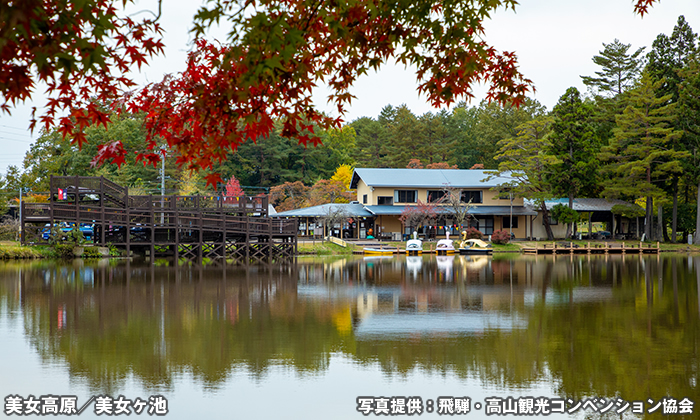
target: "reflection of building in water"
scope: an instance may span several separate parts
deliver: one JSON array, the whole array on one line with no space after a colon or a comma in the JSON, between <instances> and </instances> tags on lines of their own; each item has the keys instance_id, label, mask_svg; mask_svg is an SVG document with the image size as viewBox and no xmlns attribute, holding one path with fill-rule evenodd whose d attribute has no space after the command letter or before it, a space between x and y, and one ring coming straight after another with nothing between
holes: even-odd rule
<instances>
[{"instance_id":1,"label":"reflection of building in water","mask_svg":"<svg viewBox=\"0 0 700 420\"><path fill-rule=\"evenodd\" d=\"M423 313L379 314L362 320L355 328L355 334L358 339L396 335L403 335L426 334L433 335L456 334L478 334L493 330L503 330L507 331L526 328L527 324L526 319L517 314L508 314L490 311L472 312L450 313L439 312Z\"/></svg>"},{"instance_id":2,"label":"reflection of building in water","mask_svg":"<svg viewBox=\"0 0 700 420\"><path fill-rule=\"evenodd\" d=\"M363 318L368 316L377 311L378 307L378 295L373 292L366 292L357 296L357 303L356 310L358 317Z\"/></svg>"}]
</instances>

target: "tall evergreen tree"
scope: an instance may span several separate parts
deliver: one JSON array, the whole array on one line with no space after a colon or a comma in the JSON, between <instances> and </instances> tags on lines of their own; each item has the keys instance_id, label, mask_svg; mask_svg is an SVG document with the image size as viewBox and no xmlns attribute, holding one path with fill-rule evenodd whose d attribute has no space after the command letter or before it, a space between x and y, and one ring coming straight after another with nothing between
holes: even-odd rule
<instances>
[{"instance_id":1,"label":"tall evergreen tree","mask_svg":"<svg viewBox=\"0 0 700 420\"><path fill-rule=\"evenodd\" d=\"M410 159L420 159L423 143L421 134L422 126L417 117L408 109L406 105L402 105L394 110L396 110L394 119L388 131L387 154L387 160L391 167L398 168L405 167Z\"/></svg>"},{"instance_id":2,"label":"tall evergreen tree","mask_svg":"<svg viewBox=\"0 0 700 420\"><path fill-rule=\"evenodd\" d=\"M579 91L571 86L559 100L552 113L553 119L550 148L546 152L556 157L557 161L548 177L554 194L565 196L569 198L569 207L572 208L574 197L581 194L588 196L596 196L598 184L598 160L596 156L600 149L600 144L591 125L592 108L581 100ZM571 224L567 228L567 237L571 236Z\"/></svg>"},{"instance_id":3,"label":"tall evergreen tree","mask_svg":"<svg viewBox=\"0 0 700 420\"><path fill-rule=\"evenodd\" d=\"M682 171L681 159L689 157L689 152L672 150L669 146L673 141L681 136L682 132L673 128L672 123L675 118L674 110L677 104L669 103L671 95L656 97L657 90L661 89L663 81L653 81L651 75L645 71L637 87L630 92L630 102L622 114L618 116L614 136L609 145L603 148L601 158L609 163L605 169L615 177L605 183L604 195L611 197L628 198L646 197L646 213L645 232L647 239L652 237L653 202L664 196L664 192L658 184L670 176Z\"/></svg>"},{"instance_id":4,"label":"tall evergreen tree","mask_svg":"<svg viewBox=\"0 0 700 420\"><path fill-rule=\"evenodd\" d=\"M377 168L386 167L389 165L385 162L386 150L387 130L377 121L368 117L362 117L355 120L350 124L354 129L356 133L356 138L355 167L364 167Z\"/></svg>"},{"instance_id":5,"label":"tall evergreen tree","mask_svg":"<svg viewBox=\"0 0 700 420\"><path fill-rule=\"evenodd\" d=\"M509 179L507 185L515 195L533 200L543 213L542 222L545 228L549 240L553 240L554 236L549 223L549 214L544 201L553 197L548 174L556 161L556 157L542 152L551 148L549 135L552 124L552 118L548 116L539 116L532 120L524 123L517 127L517 136L502 140L498 142L498 151L495 158L498 162L498 170L492 175Z\"/></svg>"},{"instance_id":6,"label":"tall evergreen tree","mask_svg":"<svg viewBox=\"0 0 700 420\"><path fill-rule=\"evenodd\" d=\"M688 66L693 57L698 53L697 36L683 16L679 16L677 23L670 37L660 34L653 43L652 49L648 55L648 62L647 69L654 81L663 81L657 93L658 96L670 95L670 102L677 103L680 96L680 86L683 82L682 69ZM668 182L666 188L672 195L674 199L672 214L672 241L676 240L677 215L679 183L679 174L674 174ZM671 147L677 150L683 150L692 151L692 141L685 132L683 135L675 139ZM682 129L682 119L677 119L672 123L676 129Z\"/></svg>"},{"instance_id":7,"label":"tall evergreen tree","mask_svg":"<svg viewBox=\"0 0 700 420\"><path fill-rule=\"evenodd\" d=\"M599 94L610 97L614 97L623 93L624 91L633 86L641 71L643 65L643 61L641 55L646 47L641 47L631 54L627 52L632 44L624 44L617 39L608 44L603 43L604 49L592 59L594 63L600 66L603 70L595 72L598 77L585 76L581 76L585 85L592 88Z\"/></svg>"},{"instance_id":8,"label":"tall evergreen tree","mask_svg":"<svg viewBox=\"0 0 700 420\"><path fill-rule=\"evenodd\" d=\"M678 19L677 23L673 30L671 38L664 34L659 34L652 44L652 48L647 57L648 63L646 67L654 81L664 80L658 93L659 96L672 95L670 100L677 103L679 95L678 87L681 82L679 70L687 66L690 61L698 51L697 41L698 37L694 32L682 14Z\"/></svg>"},{"instance_id":9,"label":"tall evergreen tree","mask_svg":"<svg viewBox=\"0 0 700 420\"><path fill-rule=\"evenodd\" d=\"M477 122L474 128L476 141L475 146L479 154L477 163L482 163L485 168L496 168L497 164L494 157L498 150L497 143L502 140L518 136L517 127L537 116L544 114L547 110L539 102L528 98L519 108L507 105L503 106L495 102L490 102L483 101L478 108L476 116Z\"/></svg>"},{"instance_id":10,"label":"tall evergreen tree","mask_svg":"<svg viewBox=\"0 0 700 420\"><path fill-rule=\"evenodd\" d=\"M700 245L700 53L695 59L691 61L687 67L681 71L683 80L680 87L679 104L679 117L680 127L684 132L684 139L686 139L687 151L692 154L692 157L684 161L684 168L686 176L686 189L691 189L690 184L697 185L696 214L695 224L696 228L696 235L694 239L695 243Z\"/></svg>"}]
</instances>

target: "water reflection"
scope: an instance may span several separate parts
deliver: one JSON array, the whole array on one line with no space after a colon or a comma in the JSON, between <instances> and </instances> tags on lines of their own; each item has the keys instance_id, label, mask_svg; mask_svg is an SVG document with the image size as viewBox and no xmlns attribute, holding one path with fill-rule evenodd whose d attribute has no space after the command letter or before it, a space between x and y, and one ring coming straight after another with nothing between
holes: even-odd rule
<instances>
[{"instance_id":1,"label":"water reflection","mask_svg":"<svg viewBox=\"0 0 700 420\"><path fill-rule=\"evenodd\" d=\"M698 349L700 345L699 258L672 256L495 257L477 256L354 258L330 260L306 259L293 266L205 267L144 266L104 261L97 264L5 264L0 271L0 317L20 317L26 335L44 362L65 362L72 376L87 380L94 390L116 395L130 375L153 388L173 387L185 372L207 387L219 387L237 370L264 380L273 366L287 366L301 376L325 373L332 355L339 355L364 367L375 366L388 375L410 378L417 370L477 379L487 386L513 390L546 381L558 395L570 397L623 395L627 401L669 395L697 400Z\"/></svg>"}]
</instances>

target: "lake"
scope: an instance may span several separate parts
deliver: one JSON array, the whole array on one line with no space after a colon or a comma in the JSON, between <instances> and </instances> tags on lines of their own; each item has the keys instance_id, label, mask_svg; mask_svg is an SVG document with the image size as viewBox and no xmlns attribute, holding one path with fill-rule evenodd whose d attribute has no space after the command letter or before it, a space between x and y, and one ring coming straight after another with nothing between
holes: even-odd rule
<instances>
[{"instance_id":1,"label":"lake","mask_svg":"<svg viewBox=\"0 0 700 420\"><path fill-rule=\"evenodd\" d=\"M392 414L404 417L436 418L451 414L475 418L551 413L550 418L662 418L661 413L695 413L699 396L698 381L700 338L700 257L675 254L650 255L534 256L500 254L489 256L303 258L286 265L229 266L177 264L163 260L152 265L129 260L0 262L0 392L7 417L34 412L66 413L65 417L104 418L102 414L146 416L165 414L166 418L287 419L358 419ZM676 415L670 418L695 418L696 414Z\"/></svg>"}]
</instances>

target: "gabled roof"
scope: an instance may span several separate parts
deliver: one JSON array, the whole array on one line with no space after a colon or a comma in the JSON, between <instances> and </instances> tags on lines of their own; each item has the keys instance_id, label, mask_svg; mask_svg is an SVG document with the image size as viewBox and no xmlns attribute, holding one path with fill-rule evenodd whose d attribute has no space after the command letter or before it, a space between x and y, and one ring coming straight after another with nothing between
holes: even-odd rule
<instances>
[{"instance_id":1,"label":"gabled roof","mask_svg":"<svg viewBox=\"0 0 700 420\"><path fill-rule=\"evenodd\" d=\"M573 203L573 210L581 212L595 212L597 211L610 212L614 205L638 206L636 204L627 202L622 200L612 199L610 200L602 198L574 198ZM548 210L549 210L558 204L562 204L568 207L568 198L559 198L561 199L546 200L545 204Z\"/></svg>"},{"instance_id":2,"label":"gabled roof","mask_svg":"<svg viewBox=\"0 0 700 420\"><path fill-rule=\"evenodd\" d=\"M406 168L356 168L353 173L350 188L355 189L361 178L367 186L378 187L419 188L443 188L447 186L457 188L492 188L511 180L504 177L495 178L485 182L485 180L489 175L485 173L487 170L410 169Z\"/></svg>"},{"instance_id":3,"label":"gabled roof","mask_svg":"<svg viewBox=\"0 0 700 420\"><path fill-rule=\"evenodd\" d=\"M342 211L346 216L361 217L371 217L374 215L366 210L363 205L356 203L330 203L321 205L297 209L271 214L272 217L319 217L326 216L335 212Z\"/></svg>"}]
</instances>

